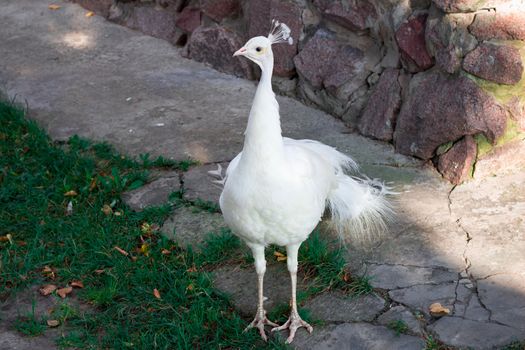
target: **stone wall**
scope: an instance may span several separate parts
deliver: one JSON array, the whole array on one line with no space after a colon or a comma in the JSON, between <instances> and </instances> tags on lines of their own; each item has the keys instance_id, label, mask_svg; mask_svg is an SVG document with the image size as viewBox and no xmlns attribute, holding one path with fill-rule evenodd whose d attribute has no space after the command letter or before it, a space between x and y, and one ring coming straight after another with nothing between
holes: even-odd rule
<instances>
[{"instance_id":1,"label":"stone wall","mask_svg":"<svg viewBox=\"0 0 525 350\"><path fill-rule=\"evenodd\" d=\"M183 56L207 63L221 71L255 80L259 73L247 60L231 58L232 53L243 45L249 37L268 34L271 19L275 18L289 25L294 39L294 45L279 45L275 47L275 87L280 93L297 97L338 117L365 136L392 143L398 152L431 161L449 182L459 183L470 177L494 174L510 164L525 163L524 131L525 127L525 82L523 64L525 53L525 0L243 0L74 0L79 4L113 21L184 47Z\"/></svg>"}]
</instances>

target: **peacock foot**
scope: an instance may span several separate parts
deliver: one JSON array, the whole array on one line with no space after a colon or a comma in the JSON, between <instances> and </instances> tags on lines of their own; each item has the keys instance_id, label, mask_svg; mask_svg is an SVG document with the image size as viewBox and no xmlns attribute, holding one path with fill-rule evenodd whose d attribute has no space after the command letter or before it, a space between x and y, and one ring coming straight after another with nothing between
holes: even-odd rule
<instances>
[{"instance_id":1,"label":"peacock foot","mask_svg":"<svg viewBox=\"0 0 525 350\"><path fill-rule=\"evenodd\" d=\"M281 326L273 328L271 331L280 331L285 329L289 329L289 336L285 343L290 344L293 340L295 336L297 329L301 327L305 327L308 332L312 334L313 328L310 324L302 320L297 311L292 311L292 312L287 322Z\"/></svg>"},{"instance_id":2,"label":"peacock foot","mask_svg":"<svg viewBox=\"0 0 525 350\"><path fill-rule=\"evenodd\" d=\"M278 324L275 323L269 320L266 316L266 311L263 309L258 309L255 317L253 321L245 328L244 332L245 332L254 327L258 329L261 336L264 341L267 341L267 336L264 329L265 325L269 325L273 327L278 327Z\"/></svg>"}]
</instances>

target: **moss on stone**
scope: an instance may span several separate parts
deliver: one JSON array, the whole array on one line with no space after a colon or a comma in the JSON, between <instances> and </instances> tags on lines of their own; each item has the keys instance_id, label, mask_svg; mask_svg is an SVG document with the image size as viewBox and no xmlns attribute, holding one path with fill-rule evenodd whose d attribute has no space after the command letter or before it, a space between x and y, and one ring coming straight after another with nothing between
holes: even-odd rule
<instances>
[{"instance_id":1,"label":"moss on stone","mask_svg":"<svg viewBox=\"0 0 525 350\"><path fill-rule=\"evenodd\" d=\"M454 144L453 140L448 142L443 144L438 147L436 151L436 155L441 155L447 152L451 149Z\"/></svg>"},{"instance_id":2,"label":"moss on stone","mask_svg":"<svg viewBox=\"0 0 525 350\"><path fill-rule=\"evenodd\" d=\"M492 145L486 137L486 136L482 134L477 134L473 136L477 144L478 151L477 156L478 159L491 152L493 148L499 147L519 137L525 137L525 132L521 131L517 123L513 119L509 118L507 121L506 129L503 135L497 141L495 145Z\"/></svg>"},{"instance_id":3,"label":"moss on stone","mask_svg":"<svg viewBox=\"0 0 525 350\"><path fill-rule=\"evenodd\" d=\"M516 85L510 85L500 84L482 79L464 71L460 73L472 80L482 89L490 94L501 104L506 104L514 97L525 99L525 69L520 80ZM515 47L519 50L522 58L522 61L525 65L525 43L521 41L506 41L500 43Z\"/></svg>"}]
</instances>

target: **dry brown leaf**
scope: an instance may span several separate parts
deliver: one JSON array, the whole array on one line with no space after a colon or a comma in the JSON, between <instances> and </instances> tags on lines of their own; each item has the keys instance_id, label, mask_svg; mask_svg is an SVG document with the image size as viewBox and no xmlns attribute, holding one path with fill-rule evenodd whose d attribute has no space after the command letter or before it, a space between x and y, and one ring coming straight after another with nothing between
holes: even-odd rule
<instances>
[{"instance_id":1,"label":"dry brown leaf","mask_svg":"<svg viewBox=\"0 0 525 350\"><path fill-rule=\"evenodd\" d=\"M85 288L84 287L83 283L84 282L76 280L78 281L72 281L70 284L71 287L81 288Z\"/></svg>"},{"instance_id":2,"label":"dry brown leaf","mask_svg":"<svg viewBox=\"0 0 525 350\"><path fill-rule=\"evenodd\" d=\"M0 242L5 242L9 241L9 237L8 239L7 235L3 236L0 236Z\"/></svg>"},{"instance_id":3,"label":"dry brown leaf","mask_svg":"<svg viewBox=\"0 0 525 350\"><path fill-rule=\"evenodd\" d=\"M155 288L153 291L153 295L158 299L159 299L161 298L160 293L158 290L158 289Z\"/></svg>"},{"instance_id":4,"label":"dry brown leaf","mask_svg":"<svg viewBox=\"0 0 525 350\"><path fill-rule=\"evenodd\" d=\"M78 195L78 193L76 191L72 190L68 191L64 194L64 196L69 197L73 197Z\"/></svg>"},{"instance_id":5,"label":"dry brown leaf","mask_svg":"<svg viewBox=\"0 0 525 350\"><path fill-rule=\"evenodd\" d=\"M430 305L429 310L430 314L433 316L444 316L450 314L450 309L447 308L442 306L440 303L434 303Z\"/></svg>"},{"instance_id":6,"label":"dry brown leaf","mask_svg":"<svg viewBox=\"0 0 525 350\"><path fill-rule=\"evenodd\" d=\"M102 212L106 215L111 215L113 212L113 210L109 205L105 204L104 205L101 209Z\"/></svg>"},{"instance_id":7,"label":"dry brown leaf","mask_svg":"<svg viewBox=\"0 0 525 350\"><path fill-rule=\"evenodd\" d=\"M50 327L56 327L61 323L57 320L47 320L47 325Z\"/></svg>"},{"instance_id":8,"label":"dry brown leaf","mask_svg":"<svg viewBox=\"0 0 525 350\"><path fill-rule=\"evenodd\" d=\"M172 253L170 251L166 249L162 249L161 252L163 255L168 255Z\"/></svg>"},{"instance_id":9,"label":"dry brown leaf","mask_svg":"<svg viewBox=\"0 0 525 350\"><path fill-rule=\"evenodd\" d=\"M135 256L131 256L131 260L135 262L136 260L137 262L137 257Z\"/></svg>"},{"instance_id":10,"label":"dry brown leaf","mask_svg":"<svg viewBox=\"0 0 525 350\"><path fill-rule=\"evenodd\" d=\"M345 271L342 277L343 281L348 282L350 281L350 275L349 273Z\"/></svg>"},{"instance_id":11,"label":"dry brown leaf","mask_svg":"<svg viewBox=\"0 0 525 350\"><path fill-rule=\"evenodd\" d=\"M194 265L185 271L190 272L196 272L197 270L195 266L196 265Z\"/></svg>"},{"instance_id":12,"label":"dry brown leaf","mask_svg":"<svg viewBox=\"0 0 525 350\"><path fill-rule=\"evenodd\" d=\"M93 191L97 186L97 180L94 178L92 178L91 181L89 188L90 191Z\"/></svg>"},{"instance_id":13,"label":"dry brown leaf","mask_svg":"<svg viewBox=\"0 0 525 350\"><path fill-rule=\"evenodd\" d=\"M57 286L52 284L46 284L48 285L43 285L39 290L40 294L44 296L46 296L50 294L56 290L57 288Z\"/></svg>"},{"instance_id":14,"label":"dry brown leaf","mask_svg":"<svg viewBox=\"0 0 525 350\"><path fill-rule=\"evenodd\" d=\"M187 287L188 292L189 291L192 291L194 288L193 284L189 284Z\"/></svg>"},{"instance_id":15,"label":"dry brown leaf","mask_svg":"<svg viewBox=\"0 0 525 350\"><path fill-rule=\"evenodd\" d=\"M90 11L86 13L85 16L86 17L91 17L95 15L95 13L91 11Z\"/></svg>"},{"instance_id":16,"label":"dry brown leaf","mask_svg":"<svg viewBox=\"0 0 525 350\"><path fill-rule=\"evenodd\" d=\"M123 255L128 256L129 256L129 253L121 248L117 246L116 246L113 248Z\"/></svg>"},{"instance_id":17,"label":"dry brown leaf","mask_svg":"<svg viewBox=\"0 0 525 350\"><path fill-rule=\"evenodd\" d=\"M50 278L51 279L55 279L56 277L56 271L55 269L50 267L46 265L42 270L42 274L46 277Z\"/></svg>"},{"instance_id":18,"label":"dry brown leaf","mask_svg":"<svg viewBox=\"0 0 525 350\"><path fill-rule=\"evenodd\" d=\"M51 4L47 7L51 10L57 10L61 8L61 6L56 4Z\"/></svg>"},{"instance_id":19,"label":"dry brown leaf","mask_svg":"<svg viewBox=\"0 0 525 350\"><path fill-rule=\"evenodd\" d=\"M57 290L57 294L62 298L64 298L69 294L72 292L73 288L71 287L65 287Z\"/></svg>"},{"instance_id":20,"label":"dry brown leaf","mask_svg":"<svg viewBox=\"0 0 525 350\"><path fill-rule=\"evenodd\" d=\"M94 271L96 274L101 274L105 272L105 270L103 269L98 269Z\"/></svg>"},{"instance_id":21,"label":"dry brown leaf","mask_svg":"<svg viewBox=\"0 0 525 350\"><path fill-rule=\"evenodd\" d=\"M287 259L287 257L285 256L283 257L277 257L277 259L275 259L279 262L288 260Z\"/></svg>"}]
</instances>

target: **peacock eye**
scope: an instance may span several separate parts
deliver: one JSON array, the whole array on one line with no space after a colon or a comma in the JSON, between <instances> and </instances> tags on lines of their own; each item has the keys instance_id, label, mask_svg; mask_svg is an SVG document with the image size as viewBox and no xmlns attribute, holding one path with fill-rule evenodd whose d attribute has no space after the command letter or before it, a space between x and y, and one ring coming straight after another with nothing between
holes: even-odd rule
<instances>
[{"instance_id":1,"label":"peacock eye","mask_svg":"<svg viewBox=\"0 0 525 350\"><path fill-rule=\"evenodd\" d=\"M256 47L256 51L259 52L263 51L262 50L262 48L260 47Z\"/></svg>"}]
</instances>

